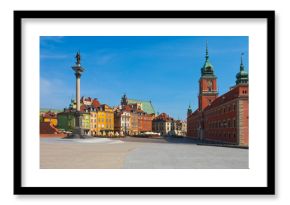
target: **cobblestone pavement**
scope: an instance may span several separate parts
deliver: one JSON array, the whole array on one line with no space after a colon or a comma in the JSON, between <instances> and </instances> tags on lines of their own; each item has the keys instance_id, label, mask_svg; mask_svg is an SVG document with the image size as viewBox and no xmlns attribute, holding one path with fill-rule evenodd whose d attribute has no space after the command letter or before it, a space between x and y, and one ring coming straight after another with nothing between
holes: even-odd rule
<instances>
[{"instance_id":1,"label":"cobblestone pavement","mask_svg":"<svg viewBox=\"0 0 290 205\"><path fill-rule=\"evenodd\" d=\"M160 169L160 168L169 169L215 169L248 169L248 149L243 149L222 147L208 146L200 146L195 144L171 143L144 143L144 145L135 149L127 155L125 159L123 168Z\"/></svg>"},{"instance_id":2,"label":"cobblestone pavement","mask_svg":"<svg viewBox=\"0 0 290 205\"><path fill-rule=\"evenodd\" d=\"M197 141L186 138L153 138L155 139L127 137L122 139L107 139L101 138L89 141L52 139L40 139L40 168L61 168L79 168L90 169L107 168L112 169L116 168L131 169L248 169L248 149L244 149L212 146L200 146Z\"/></svg>"}]
</instances>

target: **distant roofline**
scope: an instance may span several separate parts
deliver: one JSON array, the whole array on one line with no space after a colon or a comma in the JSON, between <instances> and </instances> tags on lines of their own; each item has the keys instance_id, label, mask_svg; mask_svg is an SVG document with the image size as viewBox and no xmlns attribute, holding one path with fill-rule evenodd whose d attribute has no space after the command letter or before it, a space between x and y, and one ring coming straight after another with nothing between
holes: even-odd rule
<instances>
[{"instance_id":1,"label":"distant roofline","mask_svg":"<svg viewBox=\"0 0 290 205\"><path fill-rule=\"evenodd\" d=\"M138 104L138 102L140 103L144 102L143 103L147 102L145 103L150 103L151 107L153 111L153 112L147 114L155 114L156 112L154 108L151 100L138 100L130 98L127 98L128 102L129 100L133 101L137 101Z\"/></svg>"},{"instance_id":2,"label":"distant roofline","mask_svg":"<svg viewBox=\"0 0 290 205\"><path fill-rule=\"evenodd\" d=\"M218 99L219 99L225 95L238 87L243 87L241 86L246 87L250 86L249 85L248 83L242 83L244 84L240 83L242 84L237 84L229 88L231 89L221 95L217 96L217 97L212 103ZM197 111L200 111L198 110L200 109L196 108L197 109L190 114L191 115ZM209 105L203 109L205 110L209 107L211 107L211 105Z\"/></svg>"},{"instance_id":3,"label":"distant roofline","mask_svg":"<svg viewBox=\"0 0 290 205\"><path fill-rule=\"evenodd\" d=\"M99 108L101 106L109 106L107 107L112 108L114 107L107 105L109 104L100 104Z\"/></svg>"},{"instance_id":4,"label":"distant roofline","mask_svg":"<svg viewBox=\"0 0 290 205\"><path fill-rule=\"evenodd\" d=\"M233 91L238 89L238 87L248 87L248 84L238 84L236 85L231 89L225 93L217 97L212 103L213 104L211 104L204 108L204 112L205 111L212 108L219 106L221 105L218 104L217 106L216 102L218 102L218 100L222 99L227 95L232 92L235 92ZM239 98L239 96L237 96L233 98L230 100L234 99Z\"/></svg>"},{"instance_id":5,"label":"distant roofline","mask_svg":"<svg viewBox=\"0 0 290 205\"><path fill-rule=\"evenodd\" d=\"M140 102L150 102L151 104L151 100L138 100L130 98L128 98L128 100L132 100Z\"/></svg>"},{"instance_id":6,"label":"distant roofline","mask_svg":"<svg viewBox=\"0 0 290 205\"><path fill-rule=\"evenodd\" d=\"M40 108L40 111L49 111L49 110L53 112L53 111L57 111L61 112L64 110L62 109L47 108Z\"/></svg>"}]
</instances>

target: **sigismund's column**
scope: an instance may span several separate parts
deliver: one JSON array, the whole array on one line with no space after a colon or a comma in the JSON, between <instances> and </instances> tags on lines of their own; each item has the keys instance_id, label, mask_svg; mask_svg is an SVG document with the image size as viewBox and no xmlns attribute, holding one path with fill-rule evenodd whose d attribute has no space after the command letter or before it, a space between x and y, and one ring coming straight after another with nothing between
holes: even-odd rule
<instances>
[{"instance_id":1,"label":"sigismund's column","mask_svg":"<svg viewBox=\"0 0 290 205\"><path fill-rule=\"evenodd\" d=\"M81 67L80 61L81 59L80 52L77 52L76 57L76 62L74 66L71 68L75 71L76 83L76 103L75 122L75 128L71 134L64 138L70 138L68 139L75 138L87 138L91 136L85 135L84 131L81 126L81 120L80 101L80 81L81 75L84 71L84 69L85 68Z\"/></svg>"},{"instance_id":2,"label":"sigismund's column","mask_svg":"<svg viewBox=\"0 0 290 205\"><path fill-rule=\"evenodd\" d=\"M71 68L75 71L76 81L76 109L79 113L80 111L80 78L83 71L84 73L84 68L81 67L80 63L81 57L79 52L77 52L76 57L76 61L77 59L76 65L75 65Z\"/></svg>"}]
</instances>

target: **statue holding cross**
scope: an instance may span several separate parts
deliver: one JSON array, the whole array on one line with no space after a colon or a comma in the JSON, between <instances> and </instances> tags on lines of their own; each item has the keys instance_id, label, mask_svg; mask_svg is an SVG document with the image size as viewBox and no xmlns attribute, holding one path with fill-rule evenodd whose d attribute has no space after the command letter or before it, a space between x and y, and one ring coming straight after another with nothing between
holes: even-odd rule
<instances>
[{"instance_id":1,"label":"statue holding cross","mask_svg":"<svg viewBox=\"0 0 290 205\"><path fill-rule=\"evenodd\" d=\"M80 53L81 52L77 52L76 57L75 57L77 61L76 64L79 65L80 63L81 58Z\"/></svg>"}]
</instances>

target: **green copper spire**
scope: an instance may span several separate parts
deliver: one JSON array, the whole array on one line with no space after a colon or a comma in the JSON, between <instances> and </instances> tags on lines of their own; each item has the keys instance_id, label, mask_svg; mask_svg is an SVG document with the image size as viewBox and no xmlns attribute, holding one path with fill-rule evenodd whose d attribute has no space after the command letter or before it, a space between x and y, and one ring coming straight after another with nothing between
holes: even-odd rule
<instances>
[{"instance_id":1,"label":"green copper spire","mask_svg":"<svg viewBox=\"0 0 290 205\"><path fill-rule=\"evenodd\" d=\"M241 58L240 71L244 71L243 58L244 53L241 53Z\"/></svg>"},{"instance_id":2,"label":"green copper spire","mask_svg":"<svg viewBox=\"0 0 290 205\"><path fill-rule=\"evenodd\" d=\"M247 84L248 82L248 73L245 71L243 63L243 57L244 53L241 53L241 60L240 67L240 71L241 72L237 73L236 78L236 85L241 84Z\"/></svg>"},{"instance_id":3,"label":"green copper spire","mask_svg":"<svg viewBox=\"0 0 290 205\"><path fill-rule=\"evenodd\" d=\"M187 113L189 116L192 112L192 110L190 105L190 103L187 111Z\"/></svg>"},{"instance_id":4,"label":"green copper spire","mask_svg":"<svg viewBox=\"0 0 290 205\"><path fill-rule=\"evenodd\" d=\"M214 76L213 66L210 61L209 58L208 46L208 42L206 40L206 54L205 58L206 58L205 62L202 68L201 69L201 75L203 76L207 75L205 76Z\"/></svg>"},{"instance_id":5,"label":"green copper spire","mask_svg":"<svg viewBox=\"0 0 290 205\"><path fill-rule=\"evenodd\" d=\"M208 42L206 40L206 61L207 61L209 57L208 52Z\"/></svg>"}]
</instances>

